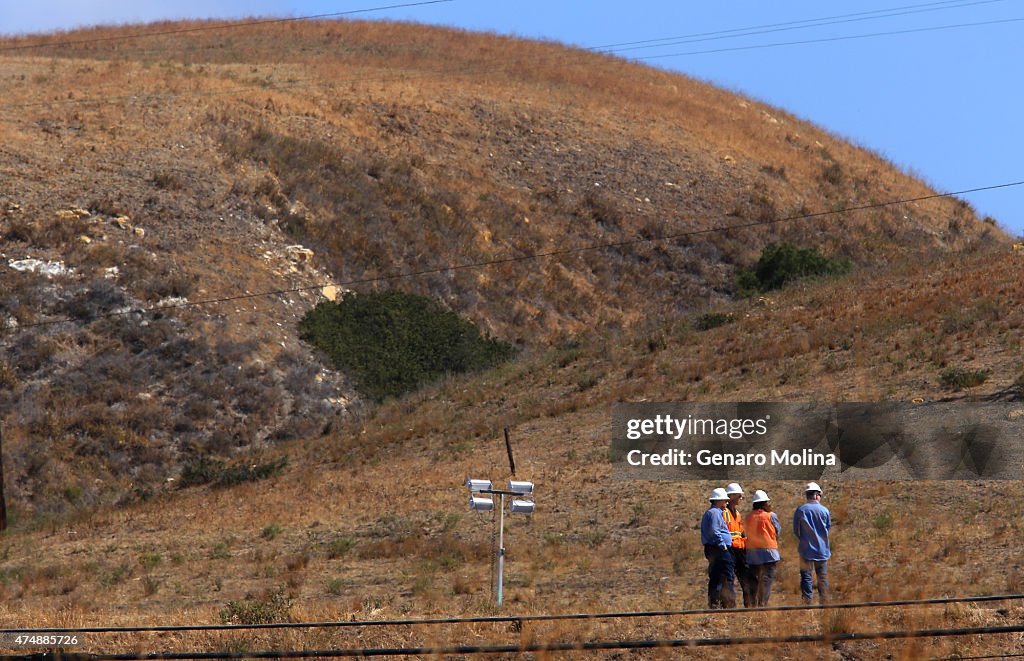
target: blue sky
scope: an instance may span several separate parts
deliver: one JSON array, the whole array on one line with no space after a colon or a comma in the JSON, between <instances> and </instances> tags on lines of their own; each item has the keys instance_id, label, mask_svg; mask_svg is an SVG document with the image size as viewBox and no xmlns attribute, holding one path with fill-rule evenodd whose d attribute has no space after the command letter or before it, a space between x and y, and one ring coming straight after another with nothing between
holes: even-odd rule
<instances>
[{"instance_id":1,"label":"blue sky","mask_svg":"<svg viewBox=\"0 0 1024 661\"><path fill-rule=\"evenodd\" d=\"M879 153L945 192L1024 180L1024 74L1024 0L949 0L793 1L738 0L728 3L696 3L662 0L541 2L537 1L453 0L436 4L360 14L364 18L401 19L554 40L585 47L674 38L755 27L760 34L706 34L702 41L651 43L618 54L697 77L776 105ZM400 4L404 0L246 0L180 0L174 3L140 0L0 1L0 33L41 32L99 23L143 22L156 19L264 16L302 16ZM991 215L1014 234L1024 234L1024 186L964 195L981 214Z\"/></svg>"}]
</instances>

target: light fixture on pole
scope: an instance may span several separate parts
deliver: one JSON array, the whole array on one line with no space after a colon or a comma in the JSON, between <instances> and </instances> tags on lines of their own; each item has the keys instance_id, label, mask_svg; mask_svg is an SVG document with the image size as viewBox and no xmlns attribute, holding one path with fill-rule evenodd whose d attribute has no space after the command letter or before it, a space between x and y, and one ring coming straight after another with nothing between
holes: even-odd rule
<instances>
[{"instance_id":1,"label":"light fixture on pole","mask_svg":"<svg viewBox=\"0 0 1024 661\"><path fill-rule=\"evenodd\" d=\"M500 499L499 512L499 542L497 554L498 574L497 579L496 602L498 606L502 606L503 598L504 540L504 513L506 496L515 497L532 496L534 489L534 483L523 481L509 481L508 490L493 489L490 480L466 479L466 485L470 491L470 509L476 511L492 511L494 507L493 499L484 495L498 495ZM510 512L514 513L529 514L535 513L535 501L522 498L513 498L510 503Z\"/></svg>"}]
</instances>

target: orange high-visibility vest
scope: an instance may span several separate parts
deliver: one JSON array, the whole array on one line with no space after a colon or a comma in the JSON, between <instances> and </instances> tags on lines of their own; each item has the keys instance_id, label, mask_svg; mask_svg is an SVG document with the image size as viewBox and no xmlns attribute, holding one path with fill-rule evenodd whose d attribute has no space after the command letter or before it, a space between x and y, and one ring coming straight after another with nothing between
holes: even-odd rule
<instances>
[{"instance_id":1,"label":"orange high-visibility vest","mask_svg":"<svg viewBox=\"0 0 1024 661\"><path fill-rule=\"evenodd\" d=\"M758 509L750 512L745 519L747 548L754 549L777 549L778 545L776 529L771 520L771 513L763 509Z\"/></svg>"},{"instance_id":2,"label":"orange high-visibility vest","mask_svg":"<svg viewBox=\"0 0 1024 661\"><path fill-rule=\"evenodd\" d=\"M727 506L723 511L723 516L732 537L732 548L741 549L745 548L744 529L743 523L738 514L733 515Z\"/></svg>"}]
</instances>

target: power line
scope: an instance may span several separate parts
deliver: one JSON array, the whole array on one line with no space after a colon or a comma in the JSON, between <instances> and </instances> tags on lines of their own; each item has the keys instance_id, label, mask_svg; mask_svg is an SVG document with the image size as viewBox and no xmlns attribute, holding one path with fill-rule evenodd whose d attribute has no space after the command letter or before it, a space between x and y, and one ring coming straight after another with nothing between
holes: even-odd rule
<instances>
[{"instance_id":1,"label":"power line","mask_svg":"<svg viewBox=\"0 0 1024 661\"><path fill-rule=\"evenodd\" d=\"M835 610L927 605L946 605L956 603L981 603L1024 600L1024 594L1005 594L977 596L818 604L785 605L748 608L704 609L588 613L462 617L324 622L298 622L255 624L187 625L116 627L38 628L0 628L0 635L15 635L97 633L180 632L280 629L313 628L344 628L382 626L403 626L449 624L466 624L569 620L619 619L748 613Z\"/></svg>"},{"instance_id":2,"label":"power line","mask_svg":"<svg viewBox=\"0 0 1024 661\"><path fill-rule=\"evenodd\" d=\"M708 234L733 231L829 216L857 211L861 211L979 192L1010 188L1024 185L1024 180L985 186L944 193L936 193L920 196L766 220L755 221L734 225L721 225L652 237L628 239L576 247L558 248L553 250L405 272L390 275L361 278L345 281L333 281L298 287L234 295L166 305L126 309L95 315L91 320L176 309L191 308L214 304L319 290L329 286L342 287L380 283L452 272L496 266L606 249L678 240ZM73 316L58 319L18 324L20 328L32 328L78 321Z\"/></svg>"},{"instance_id":3,"label":"power line","mask_svg":"<svg viewBox=\"0 0 1024 661\"><path fill-rule=\"evenodd\" d=\"M964 23L918 28L853 35L840 36L814 39L730 47L645 56L634 58L638 60L649 60L674 57L763 49L789 46L817 44L889 36L912 34L947 30L1024 22L1024 17L1019 17L971 23Z\"/></svg>"},{"instance_id":4,"label":"power line","mask_svg":"<svg viewBox=\"0 0 1024 661\"><path fill-rule=\"evenodd\" d=\"M260 659L323 658L386 656L434 656L464 654L514 654L528 652L549 652L666 649L807 643L831 643L870 640L890 640L977 635L994 635L1024 632L1024 624L992 627L973 627L861 632L830 632L818 634L759 637L727 637L717 638L624 640L539 643L523 643L511 645L463 645L427 647L257 651L175 652L111 654L86 654L62 653L59 658L78 661L141 661L237 659L255 658ZM3 655L0 660L28 661L41 658L37 655Z\"/></svg>"},{"instance_id":5,"label":"power line","mask_svg":"<svg viewBox=\"0 0 1024 661\"><path fill-rule=\"evenodd\" d=\"M859 22L968 7L1006 1L1004 0L976 0L953 5L905 11L885 10L890 13L867 12L836 17L801 21L735 30L689 35L613 45L606 51L602 49L589 49L616 54L627 51L719 40L798 30ZM863 13L873 13L877 15L864 16Z\"/></svg>"},{"instance_id":6,"label":"power line","mask_svg":"<svg viewBox=\"0 0 1024 661\"><path fill-rule=\"evenodd\" d=\"M930 661L957 661L1001 659L1016 658L1024 657L1024 654L1018 653L1008 654L1002 654L978 656L966 656L956 655L944 657L932 657Z\"/></svg>"},{"instance_id":7,"label":"power line","mask_svg":"<svg viewBox=\"0 0 1024 661\"><path fill-rule=\"evenodd\" d=\"M874 14L883 14L887 12L933 7L940 5L953 5L948 7L937 7L937 9L954 9L962 7L965 0L946 0L938 2L934 2L861 12L778 23L766 24L708 32L693 33L674 37L659 38L609 44L598 46L588 47L589 50L599 50L660 42L674 41L680 39L694 39L709 36L729 35L752 30L761 30L827 21L859 17ZM991 0L998 3L1004 0Z\"/></svg>"},{"instance_id":8,"label":"power line","mask_svg":"<svg viewBox=\"0 0 1024 661\"><path fill-rule=\"evenodd\" d=\"M135 40L153 37L258 26L332 18L388 10L454 2L456 0L422 0L422 1L305 16L228 23L224 25L209 25L124 35L114 35L87 39L71 40L40 44L28 44L0 47L0 52L8 52L51 47L64 47L95 43Z\"/></svg>"}]
</instances>

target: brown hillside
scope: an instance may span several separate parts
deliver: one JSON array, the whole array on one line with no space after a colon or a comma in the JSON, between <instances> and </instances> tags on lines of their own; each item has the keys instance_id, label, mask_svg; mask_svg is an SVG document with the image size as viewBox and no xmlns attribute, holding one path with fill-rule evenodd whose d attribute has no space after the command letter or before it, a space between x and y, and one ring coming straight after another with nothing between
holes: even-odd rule
<instances>
[{"instance_id":1,"label":"brown hillside","mask_svg":"<svg viewBox=\"0 0 1024 661\"><path fill-rule=\"evenodd\" d=\"M501 428L511 426L522 475L538 482L538 515L510 524L509 607L514 613L699 607L705 566L693 529L711 483L628 483L607 487L610 408L617 401L873 401L1020 395L1024 287L1019 253L964 203L945 198L842 214L846 208L931 194L931 189L877 157L771 107L668 73L556 45L399 24L331 22L210 30L119 42L111 37L220 24L172 24L77 31L58 38L79 44L28 50L55 37L0 40L0 253L0 417L12 528L0 538L0 621L9 626L210 623L231 618L232 603L278 605L274 619L355 619L487 612L491 521L466 513L461 479L467 474L505 475ZM834 583L840 601L1020 591L1021 569L1015 558L1020 489L1015 483L846 483L825 485L836 519ZM315 284L366 280L358 289L398 287L434 297L522 350L519 359L481 375L454 378L378 407L361 403L344 380L297 338L296 321L322 297ZM743 635L760 626L769 634L999 624L1020 620L1019 604L998 610L973 606L885 611L804 620L782 617L604 623L527 629L519 641ZM463 630L358 632L349 638L316 634L115 638L95 645L102 651L383 645L506 641L509 631L476 625ZM796 284L758 299L734 298L734 275L780 238L854 261L848 277ZM1018 651L1019 641L994 637L745 650L751 658L906 658ZM415 271L759 222L766 225L389 281L375 279ZM200 457L245 467L276 466L270 477L227 488L175 486ZM774 603L796 603L794 550L787 538ZM50 276L16 270L10 262L30 257L62 264L72 272ZM784 520L797 502L798 484L766 483ZM182 302L231 297L230 301L187 308ZM774 221L824 211L838 212L812 220Z\"/></svg>"},{"instance_id":2,"label":"brown hillside","mask_svg":"<svg viewBox=\"0 0 1024 661\"><path fill-rule=\"evenodd\" d=\"M166 490L149 502L80 512L77 516L20 525L4 539L3 621L25 625L216 623L243 604L279 604L273 617L331 621L493 613L488 590L491 522L487 515L465 512L463 475L507 475L501 426L512 426L519 475L538 483L538 511L530 521L509 520L506 614L700 608L704 599L704 563L694 530L711 483L608 482L609 407L617 400L810 401L820 396L840 401L964 397L941 383L945 366L990 370L988 380L973 395L1002 391L1001 397L1019 400L1024 294L1017 253L972 255L928 272L875 275L789 288L771 300L723 306L737 321L701 332L685 321L624 334L583 339L478 377L456 379L377 409L322 439L284 446L293 461L280 477L227 489ZM1021 569L1014 559L1021 495L1017 482L836 482L824 484L835 521L831 578L837 602L1020 592ZM966 605L873 610L798 618L785 614L527 625L522 634L494 625L323 633L201 634L102 638L97 649L259 649L658 638L780 635L915 628L1001 626L1019 620L1022 608L1013 602L993 607ZM1008 636L745 648L748 658L912 658L1016 652L1019 644ZM772 604L798 604L795 550L787 532ZM798 503L799 483L773 481L756 485L770 492L784 521ZM705 650L695 658L722 658L719 650ZM975 300L975 307L953 305L954 300Z\"/></svg>"},{"instance_id":3,"label":"brown hillside","mask_svg":"<svg viewBox=\"0 0 1024 661\"><path fill-rule=\"evenodd\" d=\"M213 23L107 28L1 42L0 169L2 176L3 293L5 389L0 409L13 437L46 439L15 459L29 477L15 486L18 501L63 511L68 488L88 503L122 499L176 474L183 460L317 434L357 403L345 383L296 339L295 323L321 295L312 284L361 281L360 289L395 286L439 298L495 335L533 350L599 328L611 330L674 317L727 300L738 267L751 264L767 242L781 238L852 258L862 268L876 268L998 240L1003 235L960 202L946 199L770 224L784 218L930 194L929 188L874 156L782 112L680 76L561 46L401 24L322 22L211 30ZM622 241L623 246L437 273L446 267ZM62 261L74 273L46 278L7 266L24 257ZM104 318L105 313L220 298L226 303ZM643 239L759 222L766 226L649 242ZM203 30L136 40L132 34L197 28ZM373 280L416 271L436 271L417 278ZM245 294L287 290L286 294L248 299ZM311 247L312 261L287 246Z\"/></svg>"}]
</instances>

